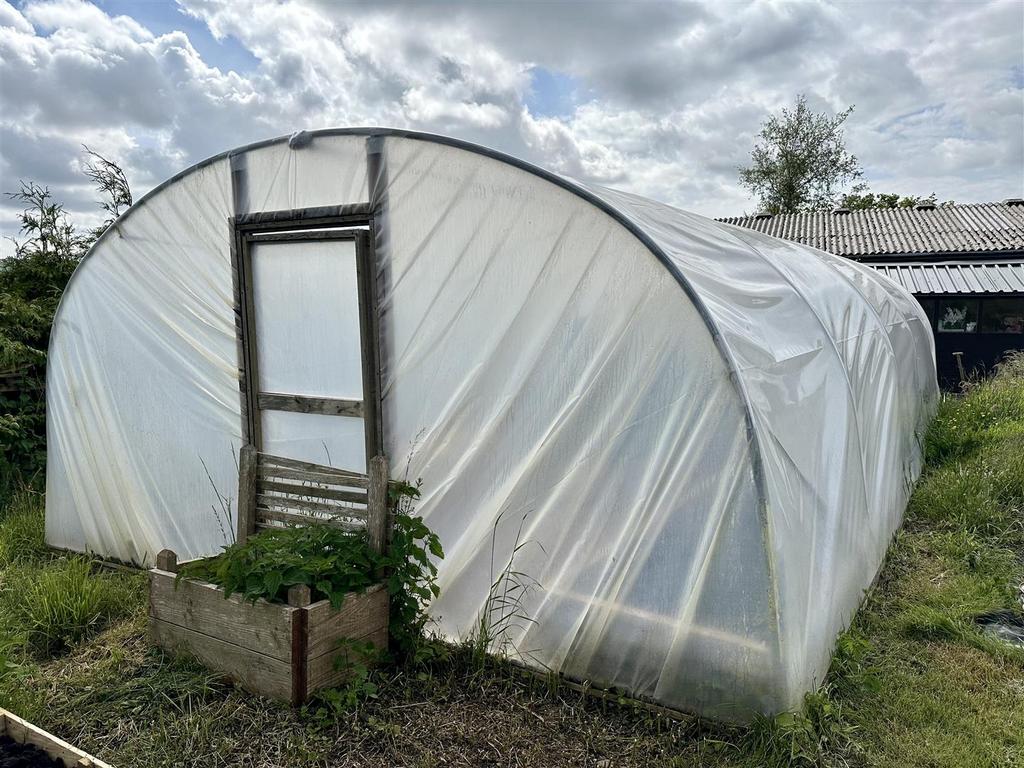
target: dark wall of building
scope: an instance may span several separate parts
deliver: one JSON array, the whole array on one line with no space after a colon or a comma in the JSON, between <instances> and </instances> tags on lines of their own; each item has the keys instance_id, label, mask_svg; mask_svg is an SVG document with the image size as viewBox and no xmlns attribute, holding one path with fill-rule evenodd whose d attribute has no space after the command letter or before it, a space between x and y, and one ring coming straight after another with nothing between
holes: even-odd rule
<instances>
[{"instance_id":1,"label":"dark wall of building","mask_svg":"<svg viewBox=\"0 0 1024 768\"><path fill-rule=\"evenodd\" d=\"M944 389L951 390L959 387L961 376L955 353L959 352L964 370L968 375L989 371L1012 350L1024 350L1024 296L999 294L982 296L951 295L947 296L916 296L930 318L936 345L936 356L939 384Z\"/></svg>"}]
</instances>

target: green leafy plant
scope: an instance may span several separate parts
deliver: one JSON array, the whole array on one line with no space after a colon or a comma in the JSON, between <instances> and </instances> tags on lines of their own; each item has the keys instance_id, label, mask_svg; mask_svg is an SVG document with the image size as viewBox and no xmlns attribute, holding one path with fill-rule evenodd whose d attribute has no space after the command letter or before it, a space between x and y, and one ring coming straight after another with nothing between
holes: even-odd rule
<instances>
[{"instance_id":1,"label":"green leafy plant","mask_svg":"<svg viewBox=\"0 0 1024 768\"><path fill-rule=\"evenodd\" d=\"M347 593L364 591L374 583L379 560L368 547L364 533L346 531L327 526L309 526L268 529L248 538L243 544L232 544L218 557L187 564L178 577L198 578L221 586L227 594L238 594L252 602L260 598L275 602L285 602L289 587L306 584L310 589L314 600L329 599L334 607L339 607Z\"/></svg>"},{"instance_id":2,"label":"green leafy plant","mask_svg":"<svg viewBox=\"0 0 1024 768\"><path fill-rule=\"evenodd\" d=\"M761 764L767 766L819 766L829 754L840 754L846 750L856 729L844 721L841 704L836 701L829 686L825 685L818 692L806 694L801 712L783 712L773 716L756 715L752 722L748 736L748 745Z\"/></svg>"},{"instance_id":3,"label":"green leafy plant","mask_svg":"<svg viewBox=\"0 0 1024 768\"><path fill-rule=\"evenodd\" d=\"M328 599L335 608L340 607L347 593L362 593L375 583L384 582L390 597L390 630L394 650L404 657L416 656L427 620L425 606L437 595L435 559L444 557L439 539L413 511L413 501L420 496L418 487L403 483L392 483L390 494L393 524L389 547L384 554L375 553L370 547L365 531L345 531L332 526L316 525L263 530L240 544L232 544L218 557L186 564L177 577L204 580L222 587L226 595L238 594L249 600L265 599L272 602L286 602L289 587L307 585L314 600Z\"/></svg>"},{"instance_id":4,"label":"green leafy plant","mask_svg":"<svg viewBox=\"0 0 1024 768\"><path fill-rule=\"evenodd\" d=\"M377 698L379 687L375 679L377 666L383 659L385 653L371 642L344 638L337 643L338 653L334 660L334 665L337 670L343 670L346 674L345 682L339 686L321 691L317 696L314 706L314 714L337 716L354 710L363 702Z\"/></svg>"}]
</instances>

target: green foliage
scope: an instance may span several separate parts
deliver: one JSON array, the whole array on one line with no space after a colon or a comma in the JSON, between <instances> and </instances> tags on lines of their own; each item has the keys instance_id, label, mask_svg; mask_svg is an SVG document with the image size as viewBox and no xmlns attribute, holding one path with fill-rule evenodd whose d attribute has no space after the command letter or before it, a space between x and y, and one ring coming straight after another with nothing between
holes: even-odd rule
<instances>
[{"instance_id":1,"label":"green foliage","mask_svg":"<svg viewBox=\"0 0 1024 768\"><path fill-rule=\"evenodd\" d=\"M740 170L740 182L758 196L762 211L776 214L818 210L833 207L838 189L845 183L863 175L858 160L846 150L842 127L853 110L852 106L834 116L814 112L808 107L805 95L798 95L793 109L783 108L780 115L771 115L762 126L757 143L751 153L751 165Z\"/></svg>"},{"instance_id":2,"label":"green foliage","mask_svg":"<svg viewBox=\"0 0 1024 768\"><path fill-rule=\"evenodd\" d=\"M936 468L951 460L964 458L974 453L983 445L996 449L1005 440L1013 438L1024 439L1024 388L1021 384L1024 379L1024 353L1010 353L990 377L973 380L966 385L962 396L945 394L940 402L937 414L925 438L926 459L931 468Z\"/></svg>"},{"instance_id":3,"label":"green foliage","mask_svg":"<svg viewBox=\"0 0 1024 768\"><path fill-rule=\"evenodd\" d=\"M12 478L19 474L30 477L42 467L45 453L45 399L43 385L45 378L45 362L51 322L62 290L77 263L77 257L57 251L30 250L23 244L14 256L0 261L0 372L11 371L21 374L17 392L0 392L0 476Z\"/></svg>"},{"instance_id":4,"label":"green foliage","mask_svg":"<svg viewBox=\"0 0 1024 768\"><path fill-rule=\"evenodd\" d=\"M79 233L60 202L54 201L48 189L31 181L22 183L19 190L5 195L24 208L19 216L22 239L15 239L15 255L0 261L0 373L15 372L21 377L16 392L0 392L0 500L11 491L12 478L33 476L41 470L45 460L45 365L51 325L63 291L80 260L100 230L86 234ZM114 163L87 149L88 157L84 171L103 196L102 208L113 216L131 202L131 194L123 171Z\"/></svg>"},{"instance_id":5,"label":"green foliage","mask_svg":"<svg viewBox=\"0 0 1024 768\"><path fill-rule=\"evenodd\" d=\"M861 690L878 690L880 682L874 669L868 661L874 649L870 641L861 633L856 630L851 630L841 634L837 639L829 672L829 678L832 689L840 691Z\"/></svg>"},{"instance_id":6,"label":"green foliage","mask_svg":"<svg viewBox=\"0 0 1024 768\"><path fill-rule=\"evenodd\" d=\"M820 691L806 695L802 712L784 712L771 717L758 716L752 721L748 737L748 745L760 764L768 766L820 766L830 753L838 753L847 749L856 729L844 720L841 705L831 696L829 686L824 686Z\"/></svg>"},{"instance_id":7,"label":"green foliage","mask_svg":"<svg viewBox=\"0 0 1024 768\"><path fill-rule=\"evenodd\" d=\"M22 564L45 559L49 554L44 539L44 508L42 495L27 487L21 487L12 493L8 502L0 512L0 571L11 564Z\"/></svg>"},{"instance_id":8,"label":"green foliage","mask_svg":"<svg viewBox=\"0 0 1024 768\"><path fill-rule=\"evenodd\" d=\"M220 556L184 565L178 578L195 578L222 586L226 594L239 594L250 600L264 599L274 602L286 602L288 588L297 585L308 585L314 600L326 599L339 608L347 593L362 592L383 578L389 592L391 637L397 651L404 656L415 656L426 622L425 605L439 593L435 583L436 567L431 558L443 558L443 552L438 537L429 530L421 518L412 514L412 501L419 496L418 488L405 484L392 484L393 525L390 545L386 553L378 554L370 549L365 531L347 531L327 526L314 525L263 530L240 544L230 545Z\"/></svg>"},{"instance_id":9,"label":"green foliage","mask_svg":"<svg viewBox=\"0 0 1024 768\"><path fill-rule=\"evenodd\" d=\"M521 539L526 516L522 518L506 564L495 574L495 547L497 539L497 530L502 518L500 514L492 529L490 573L491 585L473 632L466 642L474 670L481 671L485 669L489 654L496 653L501 657L507 657L510 651L517 652L512 643L512 630L521 629L536 621L526 613L524 606L525 599L538 584L534 578L515 567L516 556L532 541Z\"/></svg>"},{"instance_id":10,"label":"green foliage","mask_svg":"<svg viewBox=\"0 0 1024 768\"><path fill-rule=\"evenodd\" d=\"M319 692L309 709L321 718L328 717L333 719L358 709L361 704L377 698L379 687L376 681L377 667L383 659L383 653L371 642L344 638L338 641L338 654L334 660L335 669L346 672L346 679L342 685Z\"/></svg>"},{"instance_id":11,"label":"green foliage","mask_svg":"<svg viewBox=\"0 0 1024 768\"><path fill-rule=\"evenodd\" d=\"M310 589L314 600L327 599L337 608L349 592L362 592L375 583L379 559L369 550L364 532L350 532L327 526L310 525L306 526L263 530L240 544L232 544L218 557L184 565L178 578L196 578L220 585L227 594L238 594L249 600L265 599L274 602L286 602L288 589L296 585L307 585Z\"/></svg>"},{"instance_id":12,"label":"green foliage","mask_svg":"<svg viewBox=\"0 0 1024 768\"><path fill-rule=\"evenodd\" d=\"M385 574L390 600L390 632L396 650L408 661L429 652L422 644L427 621L426 605L440 593L435 581L437 569L433 559L442 559L444 555L439 539L425 524L421 518L411 514L411 505L420 494L417 487L405 485L391 489L392 501L396 506L389 550L379 563Z\"/></svg>"},{"instance_id":13,"label":"green foliage","mask_svg":"<svg viewBox=\"0 0 1024 768\"><path fill-rule=\"evenodd\" d=\"M877 193L869 192L866 184L859 184L854 186L852 191L841 196L838 207L852 210L911 208L919 204L925 204L938 205L937 196L933 193L928 196L903 196L893 193Z\"/></svg>"},{"instance_id":14,"label":"green foliage","mask_svg":"<svg viewBox=\"0 0 1024 768\"><path fill-rule=\"evenodd\" d=\"M99 202L101 209L108 215L103 223L91 233L92 237L97 237L127 209L133 205L133 197L124 171L115 163L83 145L86 158L83 164L83 171L87 177L102 194L102 198Z\"/></svg>"},{"instance_id":15,"label":"green foliage","mask_svg":"<svg viewBox=\"0 0 1024 768\"><path fill-rule=\"evenodd\" d=\"M111 620L125 616L127 609L132 603L129 594L133 588L137 589L142 584L126 584L124 579L95 570L91 561L82 557L68 557L43 566L33 565L6 568L0 591L0 604L9 635L20 634L25 646L37 656L46 657L61 653L108 624Z\"/></svg>"}]
</instances>

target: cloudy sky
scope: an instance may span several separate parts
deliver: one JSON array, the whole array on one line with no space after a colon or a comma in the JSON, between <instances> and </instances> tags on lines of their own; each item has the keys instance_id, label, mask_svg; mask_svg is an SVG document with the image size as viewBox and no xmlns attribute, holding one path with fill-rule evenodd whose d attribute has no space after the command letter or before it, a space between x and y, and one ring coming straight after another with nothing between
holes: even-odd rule
<instances>
[{"instance_id":1,"label":"cloudy sky","mask_svg":"<svg viewBox=\"0 0 1024 768\"><path fill-rule=\"evenodd\" d=\"M848 146L861 160L872 188L971 202L1024 195L1024 2L710 2L388 2L156 0L0 1L0 180L3 190L15 189L20 178L47 184L82 224L96 223L94 195L80 174L83 143L124 165L137 196L176 171L224 149L303 128L352 125L400 126L448 134L492 146L565 174L644 194L701 213L721 216L755 210L755 203L736 182L764 116L805 93L815 109L835 111L855 104L848 126ZM0 202L0 232L12 233L15 210Z\"/></svg>"}]
</instances>

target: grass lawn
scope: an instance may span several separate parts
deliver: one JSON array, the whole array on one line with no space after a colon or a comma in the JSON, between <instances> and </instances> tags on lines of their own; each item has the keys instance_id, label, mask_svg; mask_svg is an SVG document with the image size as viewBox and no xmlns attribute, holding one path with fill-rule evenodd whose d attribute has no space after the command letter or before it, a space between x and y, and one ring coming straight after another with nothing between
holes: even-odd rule
<instances>
[{"instance_id":1,"label":"grass lawn","mask_svg":"<svg viewBox=\"0 0 1024 768\"><path fill-rule=\"evenodd\" d=\"M42 544L42 497L29 489L11 495L0 512L0 704L121 768L132 766L677 766L821 765L826 766L1024 766L1024 652L979 631L974 617L996 611L1020 611L1024 559L1024 359L1018 358L997 376L974 386L965 397L945 399L926 439L927 467L912 499L906 524L891 546L883 571L850 630L840 637L829 678L800 713L756 721L750 728L726 727L700 720L668 721L625 703L602 701L525 676L501 662L475 663L470 649L458 649L421 667L379 674L377 696L343 712L323 704L296 711L236 690L187 659L172 659L148 647L145 638L145 581L142 574L102 570L85 558L53 555Z\"/></svg>"}]
</instances>

